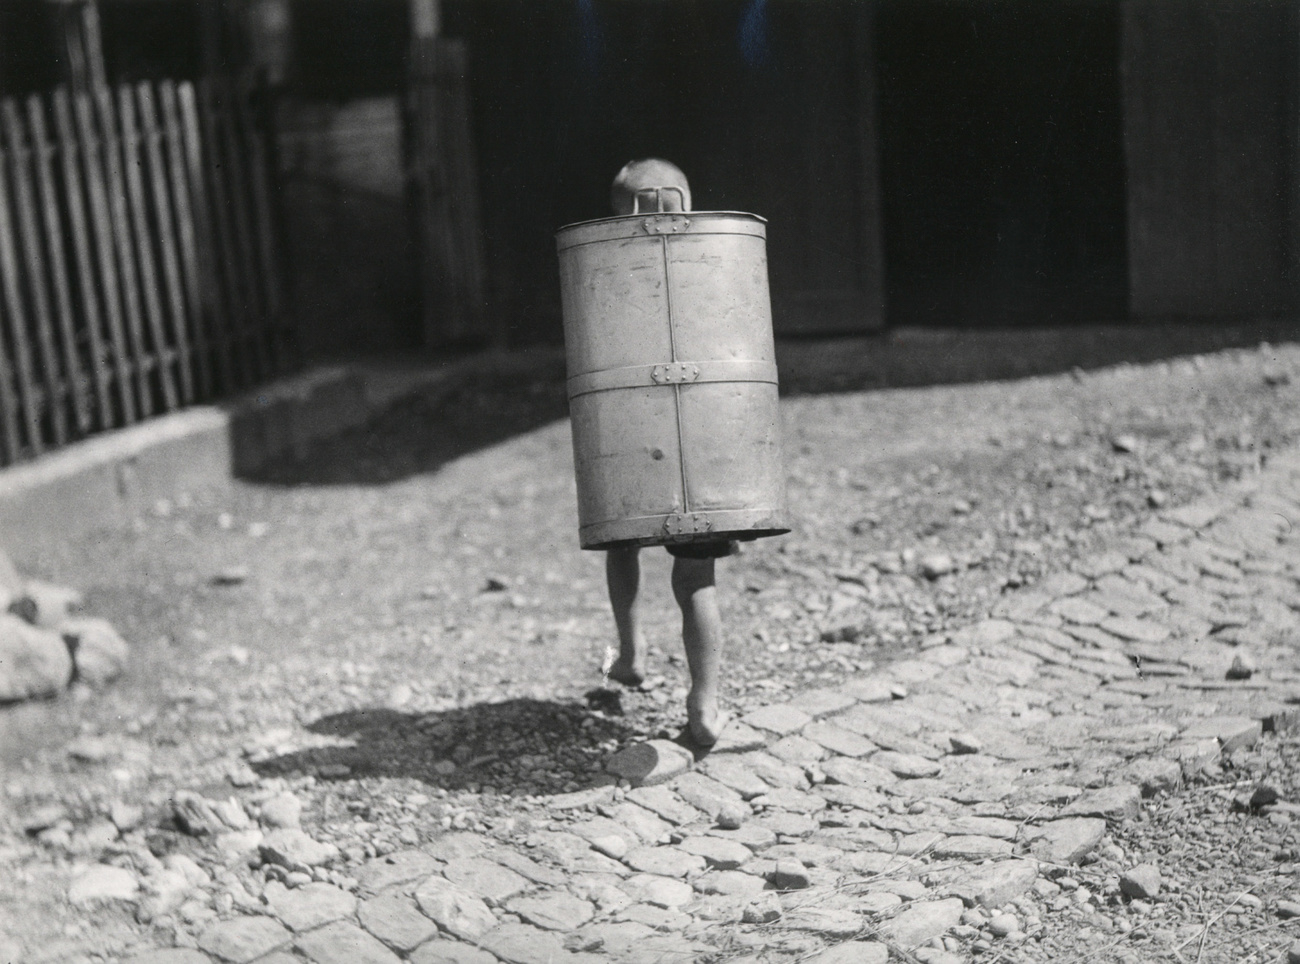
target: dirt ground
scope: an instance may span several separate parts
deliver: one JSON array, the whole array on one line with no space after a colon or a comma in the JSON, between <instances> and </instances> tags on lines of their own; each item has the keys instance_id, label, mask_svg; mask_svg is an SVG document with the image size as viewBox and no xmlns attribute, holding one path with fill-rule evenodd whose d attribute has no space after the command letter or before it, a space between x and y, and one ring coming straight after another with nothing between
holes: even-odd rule
<instances>
[{"instance_id":1,"label":"dirt ground","mask_svg":"<svg viewBox=\"0 0 1300 964\"><path fill-rule=\"evenodd\" d=\"M159 812L176 787L209 785L239 766L298 778L308 806L303 825L326 826L340 814L366 813L373 829L338 842L360 859L402 839L504 818L528 795L583 787L608 752L630 739L680 729L686 680L662 551L644 553L652 680L643 692L595 693L611 634L600 554L579 551L561 357L540 351L527 363L405 400L366 426L222 495L161 502L126 531L101 533L44 556L13 555L27 573L83 589L88 612L111 619L134 646L130 676L107 692L0 710L4 802L14 816L55 800L83 820L122 800ZM913 333L882 342L794 343L782 347L783 413L794 532L754 544L720 570L728 637L726 701L741 712L786 691L836 680L913 651L924 638L983 614L998 595L1063 567L1102 536L1259 470L1271 454L1300 440L1300 350L1290 329L1273 325L1263 346L1257 329L1203 330L1193 338L1063 337L1013 333L985 339L982 371L968 339ZM27 863L0 888L0 911L27 915L34 936L76 943L85 931L41 882L50 879L43 864ZM439 803L427 826L385 825L401 797L434 793ZM97 759L76 752L77 741L103 737L114 747ZM1210 864L1204 886L1228 885L1237 868ZM1186 807L1208 815L1217 798L1192 794ZM1255 345L1189 356L1227 341ZM49 853L49 867L65 866L76 855Z\"/></svg>"}]
</instances>

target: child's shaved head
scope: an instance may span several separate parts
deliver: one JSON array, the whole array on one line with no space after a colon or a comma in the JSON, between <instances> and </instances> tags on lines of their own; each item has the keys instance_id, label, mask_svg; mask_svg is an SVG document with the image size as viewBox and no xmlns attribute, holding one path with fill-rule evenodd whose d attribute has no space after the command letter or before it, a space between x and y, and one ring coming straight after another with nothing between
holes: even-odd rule
<instances>
[{"instance_id":1,"label":"child's shaved head","mask_svg":"<svg viewBox=\"0 0 1300 964\"><path fill-rule=\"evenodd\" d=\"M611 186L611 204L616 215L629 215L637 212L654 212L658 210L655 188L668 188L658 193L664 211L688 211L692 210L689 184L683 172L671 162L655 158L631 161L622 168ZM636 201L640 193L639 206Z\"/></svg>"}]
</instances>

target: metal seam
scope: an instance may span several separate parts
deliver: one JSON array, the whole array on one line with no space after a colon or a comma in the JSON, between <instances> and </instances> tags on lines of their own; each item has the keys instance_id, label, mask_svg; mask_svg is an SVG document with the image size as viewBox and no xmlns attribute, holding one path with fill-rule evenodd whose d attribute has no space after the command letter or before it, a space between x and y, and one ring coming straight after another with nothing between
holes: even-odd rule
<instances>
[{"instance_id":1,"label":"metal seam","mask_svg":"<svg viewBox=\"0 0 1300 964\"><path fill-rule=\"evenodd\" d=\"M668 248L668 237L662 234L660 238L664 269L666 303L670 348L670 359L672 363L679 362L675 337L675 323L673 299L673 286ZM683 505L682 513L690 512L690 496L687 484L681 405L681 385L674 383L673 387L675 415L677 428L678 456L679 471L681 480Z\"/></svg>"}]
</instances>

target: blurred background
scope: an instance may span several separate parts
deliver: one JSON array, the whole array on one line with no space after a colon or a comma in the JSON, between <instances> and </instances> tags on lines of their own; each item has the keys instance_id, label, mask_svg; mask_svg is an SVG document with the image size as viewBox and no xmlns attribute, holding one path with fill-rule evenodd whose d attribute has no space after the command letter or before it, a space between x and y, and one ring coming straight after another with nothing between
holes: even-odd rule
<instances>
[{"instance_id":1,"label":"blurred background","mask_svg":"<svg viewBox=\"0 0 1300 964\"><path fill-rule=\"evenodd\" d=\"M1012 328L1121 323L1231 323L1294 313L1300 252L1300 11L1279 0L605 0L5 0L0 5L0 93L6 97L4 210L0 210L0 268L10 276L4 307L26 335L5 334L19 384L24 350L33 381L63 400L67 434L248 385L306 361L372 354L557 344L561 337L553 232L564 223L607 216L610 178L631 157L667 156L690 175L698 209L743 210L767 217L775 325L779 336L862 334L895 327ZM48 406L14 428L17 449L55 428ZM94 358L110 360L98 383Z\"/></svg>"}]
</instances>

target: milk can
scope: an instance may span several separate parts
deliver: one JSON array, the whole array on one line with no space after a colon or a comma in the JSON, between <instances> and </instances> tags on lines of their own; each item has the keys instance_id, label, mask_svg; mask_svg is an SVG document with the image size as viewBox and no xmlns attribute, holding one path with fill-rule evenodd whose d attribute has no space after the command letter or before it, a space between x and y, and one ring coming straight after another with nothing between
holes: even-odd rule
<instances>
[{"instance_id":1,"label":"milk can","mask_svg":"<svg viewBox=\"0 0 1300 964\"><path fill-rule=\"evenodd\" d=\"M766 221L751 214L728 212L653 212L570 224L557 232L581 547L592 549L726 539L745 540L789 532L766 258Z\"/></svg>"}]
</instances>

